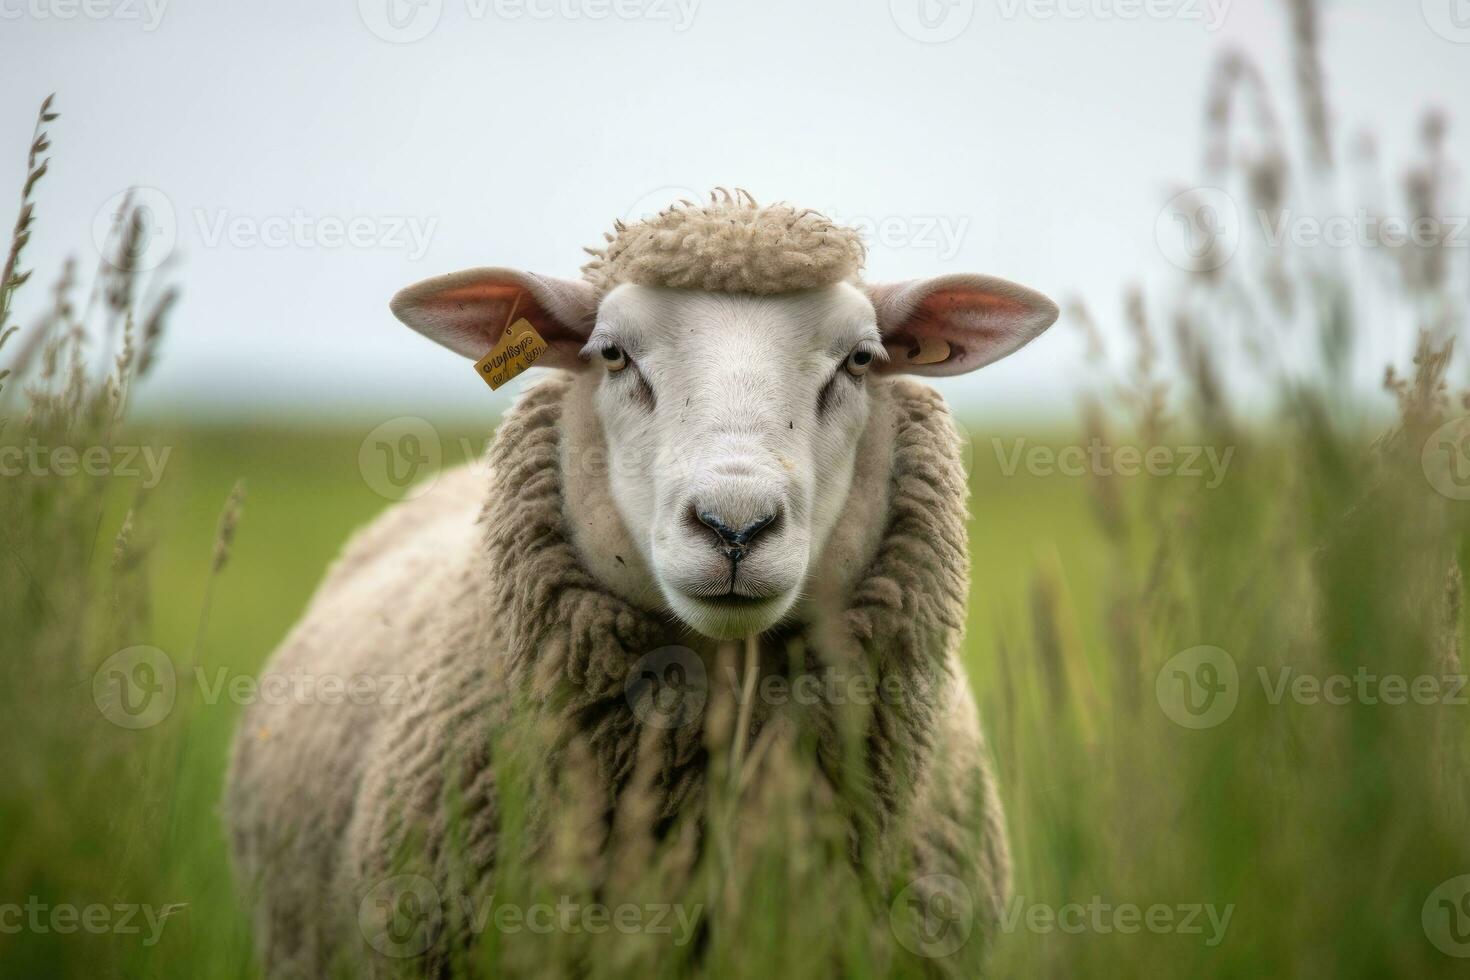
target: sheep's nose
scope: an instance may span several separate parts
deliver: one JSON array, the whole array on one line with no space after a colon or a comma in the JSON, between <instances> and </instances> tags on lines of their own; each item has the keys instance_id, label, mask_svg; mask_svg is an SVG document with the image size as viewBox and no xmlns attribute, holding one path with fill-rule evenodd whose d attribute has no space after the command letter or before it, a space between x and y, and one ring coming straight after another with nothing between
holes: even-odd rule
<instances>
[{"instance_id":1,"label":"sheep's nose","mask_svg":"<svg viewBox=\"0 0 1470 980\"><path fill-rule=\"evenodd\" d=\"M719 549L727 558L737 562L745 558L755 538L774 524L779 516L779 510L775 509L764 515L737 528L714 511L694 507L694 514L699 522L714 531L719 539Z\"/></svg>"}]
</instances>

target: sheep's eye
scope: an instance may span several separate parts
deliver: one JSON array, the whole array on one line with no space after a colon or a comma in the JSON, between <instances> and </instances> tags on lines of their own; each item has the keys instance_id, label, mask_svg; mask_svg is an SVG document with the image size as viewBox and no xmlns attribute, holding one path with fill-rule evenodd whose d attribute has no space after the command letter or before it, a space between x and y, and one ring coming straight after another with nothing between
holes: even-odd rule
<instances>
[{"instance_id":1,"label":"sheep's eye","mask_svg":"<svg viewBox=\"0 0 1470 980\"><path fill-rule=\"evenodd\" d=\"M852 377L861 377L866 374L873 360L873 355L871 351L866 349L858 349L849 354L844 364L845 369Z\"/></svg>"},{"instance_id":2,"label":"sheep's eye","mask_svg":"<svg viewBox=\"0 0 1470 980\"><path fill-rule=\"evenodd\" d=\"M611 372L622 371L628 364L627 356L621 348L615 345L607 345L602 348L600 352L606 368Z\"/></svg>"}]
</instances>

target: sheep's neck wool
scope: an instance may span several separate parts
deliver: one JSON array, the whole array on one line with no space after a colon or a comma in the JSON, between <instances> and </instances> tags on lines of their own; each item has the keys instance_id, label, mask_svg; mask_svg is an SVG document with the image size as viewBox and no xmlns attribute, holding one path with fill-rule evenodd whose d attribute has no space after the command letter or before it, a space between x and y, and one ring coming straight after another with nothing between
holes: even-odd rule
<instances>
[{"instance_id":1,"label":"sheep's neck wool","mask_svg":"<svg viewBox=\"0 0 1470 980\"><path fill-rule=\"evenodd\" d=\"M488 589L484 607L494 609L512 696L532 706L565 751L547 763L575 755L594 773L607 814L617 810L631 784L651 791L645 808L666 821L700 806L710 754L705 723L664 726L642 724L625 691L632 671L648 653L680 641L666 617L640 609L612 594L581 564L564 524L558 431L570 380L553 377L532 388L501 424L489 453L496 463L488 506L482 518ZM875 555L841 608L795 628L788 636L763 639L762 668L780 670L794 648L829 673L861 674L879 691L899 692L897 697L881 697L854 716L852 702L803 704L796 724L815 736L819 768L838 782L844 733L860 732L866 774L861 782L870 825L853 833L881 851L885 827L900 815L935 758L934 734L958 678L956 652L965 619L968 573L964 476L955 431L941 397L926 387L902 380L893 386L895 433L886 530ZM710 696L706 714L717 709L727 673L714 662L706 668ZM778 711L755 697L749 734L753 742ZM651 759L659 770L651 776L639 770Z\"/></svg>"},{"instance_id":2,"label":"sheep's neck wool","mask_svg":"<svg viewBox=\"0 0 1470 980\"><path fill-rule=\"evenodd\" d=\"M866 251L857 230L840 226L819 213L782 204L761 207L745 192L716 191L705 206L686 201L633 225L617 221L602 248L586 249L594 258L581 269L584 277L602 295L624 282L648 286L769 295L828 286L859 278Z\"/></svg>"}]
</instances>

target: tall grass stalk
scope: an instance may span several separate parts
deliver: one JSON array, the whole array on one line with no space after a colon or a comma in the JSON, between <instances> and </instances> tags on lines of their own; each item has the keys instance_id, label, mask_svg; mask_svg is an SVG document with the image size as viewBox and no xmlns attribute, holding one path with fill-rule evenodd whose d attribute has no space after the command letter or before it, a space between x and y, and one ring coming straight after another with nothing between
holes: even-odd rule
<instances>
[{"instance_id":1,"label":"tall grass stalk","mask_svg":"<svg viewBox=\"0 0 1470 980\"><path fill-rule=\"evenodd\" d=\"M7 976L189 975L202 949L189 940L189 914L205 898L180 882L188 879L176 814L184 805L183 753L192 740L187 710L149 714L151 708L192 702L191 678L161 650L138 653L151 635L154 602L149 575L159 530L147 491L119 465L124 430L133 446L148 440L148 433L124 428L126 393L164 334L169 301L139 313L135 305L154 283L124 258L128 242L99 264L99 288L110 297L104 318L121 329L100 328L74 307L75 262L66 262L36 323L13 323L16 296L33 278L21 269L48 166L49 128L59 117L49 96L42 105L29 149L20 210L0 282L0 347L8 358L0 371L0 406L19 412L0 428L0 448L7 462L0 486L0 636L6 662L0 690L0 739L9 747L7 777L0 785L4 856L0 863L0 902L22 908L23 927L0 934L0 961ZM88 347L99 334L108 339L94 357ZM136 226L136 215L124 208L121 226ZM140 345L132 326L140 317L146 325ZM175 942L161 943L153 927L172 933ZM200 569L211 569L210 554L197 557ZM222 937L210 938L222 951L233 948ZM193 847L200 828L192 825L186 836ZM91 907L91 928L78 918ZM94 916L106 908L106 927ZM218 848L217 832L205 835Z\"/></svg>"}]
</instances>

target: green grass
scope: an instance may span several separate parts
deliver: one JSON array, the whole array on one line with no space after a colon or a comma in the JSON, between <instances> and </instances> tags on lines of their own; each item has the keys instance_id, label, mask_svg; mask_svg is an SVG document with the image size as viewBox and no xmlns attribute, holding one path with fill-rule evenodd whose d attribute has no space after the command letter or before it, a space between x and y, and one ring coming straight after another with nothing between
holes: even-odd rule
<instances>
[{"instance_id":1,"label":"green grass","mask_svg":"<svg viewBox=\"0 0 1470 980\"><path fill-rule=\"evenodd\" d=\"M1192 934L1020 928L999 938L994 956L1000 975L1090 975L1094 972L1247 977L1277 967L1303 975L1427 975L1454 964L1429 945L1417 919L1433 885L1470 866L1470 844L1423 792L1430 772L1429 709L1271 705L1247 683L1235 716L1215 730L1189 731L1168 721L1151 694L1156 666L1179 649L1207 642L1228 648L1242 667L1285 657L1310 666L1319 656L1285 626L1296 612L1276 605L1294 592L1274 541L1299 504L1271 492L1297 463L1281 446L1241 460L1222 489L1207 491L1185 478L1117 479L1126 507L1139 508L1153 494L1196 516L1171 586L1190 613L1144 628L1141 691L1120 688L1111 611L1119 600L1120 554L1096 518L1097 491L1090 479L1002 473L983 426L974 424L972 609L965 656L1002 769L1024 906L1105 903L1233 905L1232 917L1218 946ZM173 447L164 483L145 504L161 528L147 561L155 612L126 641L156 645L186 665L200 626L221 505L239 477L250 485L244 512L198 644L198 664L210 676L251 676L300 614L318 578L350 532L387 506L358 474L357 451L362 431L181 430L154 440ZM81 787L103 834L66 841L68 862L99 863L70 876L104 890L100 900L184 904L151 948L138 936L5 935L0 944L6 965L65 974L85 963L128 964L148 976L251 976L248 927L236 900L217 808L229 739L240 708L227 697L213 704L190 682L165 722L140 732L93 724L85 752L142 756L141 770L111 787ZM1425 638L1406 634L1372 656L1407 669ZM43 875L21 888L55 902L95 900ZM100 541L111 541L133 488L111 485ZM35 691L35 697L69 696L91 710L88 684L74 684L69 692ZM1345 607L1344 635L1380 625ZM1146 533L1123 551L1148 558L1160 540ZM1392 591L1378 571L1344 586ZM1048 641L1032 619L1037 608L1057 627ZM1464 708L1450 719L1463 734Z\"/></svg>"},{"instance_id":2,"label":"green grass","mask_svg":"<svg viewBox=\"0 0 1470 980\"><path fill-rule=\"evenodd\" d=\"M0 936L5 962L41 968L76 962L135 963L149 974L199 977L250 975L248 929L231 877L218 807L228 746L241 707L225 695L210 703L188 668L197 641L197 666L213 686L220 678L251 677L301 613L318 580L349 534L389 505L362 480L356 461L363 430L309 432L213 428L154 434L147 442L171 449L163 482L142 506L159 527L145 566L154 601L151 619L136 624L121 645L156 645L180 665L179 697L169 717L155 727L132 732L106 724L90 724L80 751L142 758L138 775L152 785L150 792L98 792L96 785L75 788L107 811L99 814L100 837L44 845L86 850L67 858L134 867L97 899L72 892L43 872L19 889L56 902L122 901L187 905L169 919L156 946L143 946L144 936L60 936L53 933ZM999 475L994 453L984 446L975 454L974 613L967 654L982 699L992 700L995 633L1028 606L1029 570L1039 561L1065 570L1067 589L1092 594L1103 563L1083 481ZM249 490L228 563L219 574L203 631L199 633L221 507L237 480L244 478ZM136 481L119 479L108 487L97 552L106 555L136 488ZM90 712L90 678L74 678L65 691L31 691L37 697L66 696ZM77 875L96 883L111 879L89 867ZM148 854L122 853L141 841L155 842ZM482 446L486 432L462 431L474 447ZM91 650L90 662L99 663L110 650ZM445 446L458 447L461 439L446 432ZM71 759L46 760L66 768ZM459 461L452 449L445 462Z\"/></svg>"}]
</instances>

